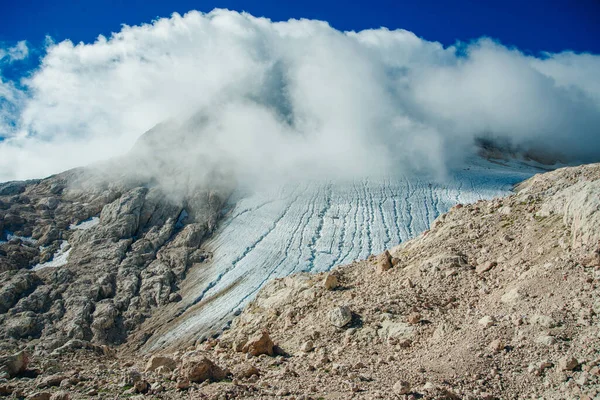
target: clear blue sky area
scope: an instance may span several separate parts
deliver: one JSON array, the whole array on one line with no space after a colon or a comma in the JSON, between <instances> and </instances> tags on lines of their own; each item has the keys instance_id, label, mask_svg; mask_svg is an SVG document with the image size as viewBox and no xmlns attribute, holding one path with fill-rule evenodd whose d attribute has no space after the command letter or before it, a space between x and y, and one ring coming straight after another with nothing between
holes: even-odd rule
<instances>
[{"instance_id":1,"label":"clear blue sky area","mask_svg":"<svg viewBox=\"0 0 600 400\"><path fill-rule=\"evenodd\" d=\"M109 0L105 1L47 0L0 0L0 41L9 42L27 40L34 45L42 43L46 34L58 41L69 38L75 42L91 42L100 34L108 35L119 30L121 24L136 25L160 17L167 17L175 11L182 14L192 9L207 12L216 7L249 12L256 16L265 16L277 21L292 18L310 18L325 20L339 30L357 30L382 27L407 29L424 38L450 45L458 40L466 41L483 36L493 37L510 46L516 46L527 52L536 53L543 51L557 52L564 50L600 53L600 0L493 0L451 0L391 1L387 0L351 1L303 0L299 1L253 0L225 0L203 1L179 0Z\"/></svg>"}]
</instances>

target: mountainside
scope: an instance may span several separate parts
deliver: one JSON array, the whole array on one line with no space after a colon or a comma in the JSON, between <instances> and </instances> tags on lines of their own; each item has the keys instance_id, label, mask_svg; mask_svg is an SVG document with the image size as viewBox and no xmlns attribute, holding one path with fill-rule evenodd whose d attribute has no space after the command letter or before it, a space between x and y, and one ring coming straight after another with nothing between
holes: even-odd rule
<instances>
[{"instance_id":1,"label":"mountainside","mask_svg":"<svg viewBox=\"0 0 600 400\"><path fill-rule=\"evenodd\" d=\"M414 237L426 229L435 218L459 202L469 203L506 194L514 184L530 176L535 169L527 166L494 164L489 161L473 159L467 168L452 171L443 184L419 176L401 175L344 182L295 182L266 189L236 189L229 203L229 210L215 232L201 247L212 255L205 263L193 265L181 287L182 301L167 305L141 328L141 333L154 332L142 348L148 352L190 344L221 331L230 321L256 294L267 281L294 273L327 271L335 266L362 259Z\"/></svg>"},{"instance_id":2,"label":"mountainside","mask_svg":"<svg viewBox=\"0 0 600 400\"><path fill-rule=\"evenodd\" d=\"M464 168L449 171L442 184L424 176L409 174L351 181L311 181L295 180L266 186L242 180L228 159L207 151L215 137L209 117L201 113L183 122L166 122L143 134L129 154L94 166L76 169L41 180L0 184L0 337L4 350L33 347L38 355L57 351L73 339L100 345L127 345L128 349L149 352L191 344L222 331L268 280L301 271L321 271L376 253L417 235L452 205L505 194L516 183L532 175L537 169L514 162L501 164L474 157Z\"/></svg>"},{"instance_id":3,"label":"mountainside","mask_svg":"<svg viewBox=\"0 0 600 400\"><path fill-rule=\"evenodd\" d=\"M228 179L206 167L203 174L213 174L211 188L203 180L194 178L171 158L161 158L161 149L153 145L158 154L149 158L144 150L152 136L150 131L129 156L92 167L76 169L41 180L0 184L0 329L0 346L6 350L26 346L35 348L35 354L48 354L64 347L70 339L112 345L123 343L130 332L149 316L156 307L178 300L178 286L192 264L203 260L208 256L199 246L205 237L215 229L222 207L232 190L222 183ZM179 177L174 179L156 174L156 170ZM165 148L173 145L162 141Z\"/></svg>"},{"instance_id":4,"label":"mountainside","mask_svg":"<svg viewBox=\"0 0 600 400\"><path fill-rule=\"evenodd\" d=\"M16 376L1 387L5 392L70 392L73 398L144 393L160 398L180 398L185 390L191 398L487 398L592 398L600 393L600 334L598 297L600 262L600 163L539 174L517 186L517 193L505 198L458 205L434 221L429 231L377 256L317 274L303 273L270 281L246 307L224 334L193 346L152 355L148 361L127 349L122 353L72 340L70 346L88 348L72 352L56 351L46 356L33 355L28 366L19 357L2 360L6 376Z\"/></svg>"}]
</instances>

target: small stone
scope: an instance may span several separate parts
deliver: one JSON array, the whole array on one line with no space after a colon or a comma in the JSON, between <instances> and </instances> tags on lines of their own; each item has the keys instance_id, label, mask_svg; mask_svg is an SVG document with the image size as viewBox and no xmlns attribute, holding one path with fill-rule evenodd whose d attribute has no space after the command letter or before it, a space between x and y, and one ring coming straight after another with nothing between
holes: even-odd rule
<instances>
[{"instance_id":1,"label":"small stone","mask_svg":"<svg viewBox=\"0 0 600 400\"><path fill-rule=\"evenodd\" d=\"M46 388L54 386L59 386L63 380L67 379L67 377L63 375L52 375L44 378L37 384L38 389L39 388Z\"/></svg>"},{"instance_id":2,"label":"small stone","mask_svg":"<svg viewBox=\"0 0 600 400\"><path fill-rule=\"evenodd\" d=\"M478 265L476 268L476 272L479 274L489 271L498 264L495 262L486 262L486 263Z\"/></svg>"},{"instance_id":3,"label":"small stone","mask_svg":"<svg viewBox=\"0 0 600 400\"><path fill-rule=\"evenodd\" d=\"M410 384L408 382L404 381L397 381L393 386L393 390L396 394L401 395L407 394L410 392L411 388Z\"/></svg>"},{"instance_id":4,"label":"small stone","mask_svg":"<svg viewBox=\"0 0 600 400\"><path fill-rule=\"evenodd\" d=\"M0 384L0 396L7 396L12 394L14 390L14 387L10 385L4 384ZM47 400L49 399L44 399Z\"/></svg>"},{"instance_id":5,"label":"small stone","mask_svg":"<svg viewBox=\"0 0 600 400\"><path fill-rule=\"evenodd\" d=\"M139 393L145 393L149 391L150 386L148 382L144 380L140 380L136 382L135 381L134 387L136 392Z\"/></svg>"},{"instance_id":6,"label":"small stone","mask_svg":"<svg viewBox=\"0 0 600 400\"><path fill-rule=\"evenodd\" d=\"M575 380L578 385L582 386L586 386L589 382L589 377L588 373L584 372Z\"/></svg>"},{"instance_id":7,"label":"small stone","mask_svg":"<svg viewBox=\"0 0 600 400\"><path fill-rule=\"evenodd\" d=\"M534 364L530 364L528 367L528 372L533 374L535 375L539 375L545 371L543 370L545 370L553 366L553 364L547 360L544 360Z\"/></svg>"},{"instance_id":8,"label":"small stone","mask_svg":"<svg viewBox=\"0 0 600 400\"><path fill-rule=\"evenodd\" d=\"M409 315L407 318L408 323L412 324L413 325L418 324L421 320L421 316L419 313L415 312L414 312L410 314Z\"/></svg>"},{"instance_id":9,"label":"small stone","mask_svg":"<svg viewBox=\"0 0 600 400\"><path fill-rule=\"evenodd\" d=\"M169 296L168 301L171 303L178 302L182 300L182 296L178 293L171 293Z\"/></svg>"},{"instance_id":10,"label":"small stone","mask_svg":"<svg viewBox=\"0 0 600 400\"><path fill-rule=\"evenodd\" d=\"M58 392L57 392L51 395L50 400L69 400L70 398L69 393L62 391Z\"/></svg>"},{"instance_id":11,"label":"small stone","mask_svg":"<svg viewBox=\"0 0 600 400\"><path fill-rule=\"evenodd\" d=\"M501 351L505 348L505 343L500 339L496 339L491 342L488 347L490 350L496 353L500 352Z\"/></svg>"},{"instance_id":12,"label":"small stone","mask_svg":"<svg viewBox=\"0 0 600 400\"><path fill-rule=\"evenodd\" d=\"M504 303L509 304L515 304L519 299L520 301L521 295L518 289L514 288L507 292L501 297L501 301Z\"/></svg>"},{"instance_id":13,"label":"small stone","mask_svg":"<svg viewBox=\"0 0 600 400\"><path fill-rule=\"evenodd\" d=\"M51 397L51 393L47 392L37 392L28 397L29 400L49 400Z\"/></svg>"},{"instance_id":14,"label":"small stone","mask_svg":"<svg viewBox=\"0 0 600 400\"><path fill-rule=\"evenodd\" d=\"M493 326L495 322L495 318L491 316L485 316L479 320L478 323L480 325L485 328L487 328Z\"/></svg>"},{"instance_id":15,"label":"small stone","mask_svg":"<svg viewBox=\"0 0 600 400\"><path fill-rule=\"evenodd\" d=\"M352 318L352 314L350 310L347 306L339 306L332 309L329 313L329 319L332 325L337 326L335 327L341 328L345 326L351 322Z\"/></svg>"},{"instance_id":16,"label":"small stone","mask_svg":"<svg viewBox=\"0 0 600 400\"><path fill-rule=\"evenodd\" d=\"M507 215L511 213L512 212L512 208L509 206L502 206L498 211L500 214Z\"/></svg>"},{"instance_id":17,"label":"small stone","mask_svg":"<svg viewBox=\"0 0 600 400\"><path fill-rule=\"evenodd\" d=\"M550 346L556 343L556 339L552 336L548 335L540 335L542 336L538 336L535 340L536 343L541 344L546 346Z\"/></svg>"},{"instance_id":18,"label":"small stone","mask_svg":"<svg viewBox=\"0 0 600 400\"><path fill-rule=\"evenodd\" d=\"M154 371L160 367L163 367L172 371L176 368L177 362L170 357L160 356L152 356L148 361L146 365L145 371L147 372Z\"/></svg>"},{"instance_id":19,"label":"small stone","mask_svg":"<svg viewBox=\"0 0 600 400\"><path fill-rule=\"evenodd\" d=\"M327 274L323 282L323 285L326 290L333 290L337 288L338 286L338 279L336 275L332 273L328 273L330 274Z\"/></svg>"},{"instance_id":20,"label":"small stone","mask_svg":"<svg viewBox=\"0 0 600 400\"><path fill-rule=\"evenodd\" d=\"M311 340L304 342L301 347L301 349L302 351L307 353L313 351L314 349L314 344Z\"/></svg>"},{"instance_id":21,"label":"small stone","mask_svg":"<svg viewBox=\"0 0 600 400\"><path fill-rule=\"evenodd\" d=\"M530 322L533 324L548 328L551 328L557 326L556 322L550 317L542 315L534 315L530 318Z\"/></svg>"},{"instance_id":22,"label":"small stone","mask_svg":"<svg viewBox=\"0 0 600 400\"><path fill-rule=\"evenodd\" d=\"M575 369L579 364L578 360L571 356L568 356L561 359L558 364L559 369L563 371L571 371Z\"/></svg>"},{"instance_id":23,"label":"small stone","mask_svg":"<svg viewBox=\"0 0 600 400\"><path fill-rule=\"evenodd\" d=\"M164 389L163 385L159 382L155 382L150 386L150 391L151 389L152 393L160 393L164 391Z\"/></svg>"},{"instance_id":24,"label":"small stone","mask_svg":"<svg viewBox=\"0 0 600 400\"><path fill-rule=\"evenodd\" d=\"M191 385L189 380L184 378L181 378L176 381L176 388L179 390L185 390L189 388L190 386Z\"/></svg>"},{"instance_id":25,"label":"small stone","mask_svg":"<svg viewBox=\"0 0 600 400\"><path fill-rule=\"evenodd\" d=\"M238 378L242 379L243 378L249 378L254 375L259 376L260 374L259 370L253 365L249 363L243 363L239 365L238 365L233 368L233 375Z\"/></svg>"}]
</instances>

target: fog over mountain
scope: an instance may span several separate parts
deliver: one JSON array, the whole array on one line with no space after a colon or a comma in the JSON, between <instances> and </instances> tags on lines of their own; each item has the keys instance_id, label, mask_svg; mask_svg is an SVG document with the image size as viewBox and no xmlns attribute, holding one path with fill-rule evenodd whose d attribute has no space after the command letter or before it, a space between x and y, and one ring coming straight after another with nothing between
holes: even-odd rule
<instances>
[{"instance_id":1,"label":"fog over mountain","mask_svg":"<svg viewBox=\"0 0 600 400\"><path fill-rule=\"evenodd\" d=\"M38 177L127 153L142 133L161 123L192 133L181 158L211 155L246 176L295 175L338 177L363 175L395 169L422 170L440 175L447 166L474 152L474 138L495 138L523 150L533 149L561 157L562 161L591 161L600 157L600 55L563 53L531 55L486 38L445 48L439 43L427 41L408 31L380 29L342 33L322 21L300 20L276 22L242 13L218 9L206 14L194 11L139 26L126 26L109 38L101 36L92 44L49 41L38 68L19 82L0 78L0 181ZM23 43L0 51L0 69L28 56L28 47ZM161 129L166 137L175 129ZM202 120L201 128L189 122Z\"/></svg>"}]
</instances>

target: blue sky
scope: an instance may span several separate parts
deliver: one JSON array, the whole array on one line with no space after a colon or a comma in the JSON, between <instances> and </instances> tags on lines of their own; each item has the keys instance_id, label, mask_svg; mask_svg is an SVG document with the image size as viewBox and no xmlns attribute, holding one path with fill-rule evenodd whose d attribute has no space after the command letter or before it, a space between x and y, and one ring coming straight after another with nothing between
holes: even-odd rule
<instances>
[{"instance_id":1,"label":"blue sky","mask_svg":"<svg viewBox=\"0 0 600 400\"><path fill-rule=\"evenodd\" d=\"M338 30L357 30L382 27L407 29L428 40L438 41L445 45L453 44L457 40L466 41L483 36L490 36L509 46L515 46L526 52L574 50L600 53L600 0L512 0L494 1L466 0L448 1L444 0L396 1L389 0L345 1L309 0L297 1L265 0L230 0L208 1L173 0L169 1L147 0L78 1L72 0L2 0L0 7L0 41L11 42L27 39L31 44L42 43L44 36L50 34L57 42L68 38L75 42L91 42L100 34L108 35L119 30L122 23L133 25L148 22L157 17L168 17L174 12L184 13L192 9L207 12L216 7L249 12L256 16L265 16L275 20L286 20L290 18L312 18L325 20Z\"/></svg>"}]
</instances>

